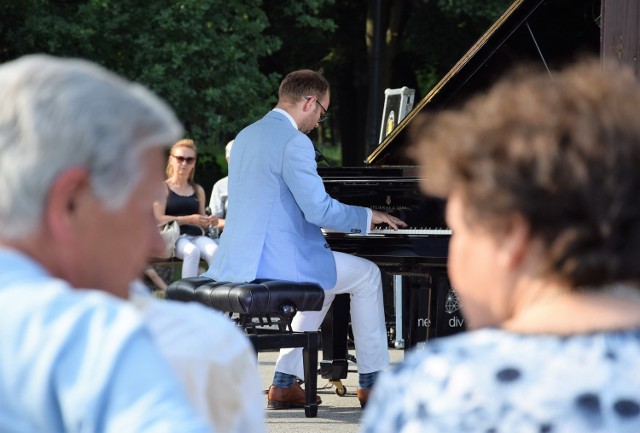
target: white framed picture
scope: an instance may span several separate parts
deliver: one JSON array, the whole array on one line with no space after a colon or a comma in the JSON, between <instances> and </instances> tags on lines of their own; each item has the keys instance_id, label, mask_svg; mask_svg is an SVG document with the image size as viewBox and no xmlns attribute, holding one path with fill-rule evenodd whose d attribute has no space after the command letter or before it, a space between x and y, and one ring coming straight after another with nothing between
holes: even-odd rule
<instances>
[{"instance_id":1,"label":"white framed picture","mask_svg":"<svg viewBox=\"0 0 640 433\"><path fill-rule=\"evenodd\" d=\"M383 114L380 131L379 143L383 141L386 136L397 126L413 107L415 94L415 90L405 87L395 89L385 89L385 101L383 110Z\"/></svg>"}]
</instances>

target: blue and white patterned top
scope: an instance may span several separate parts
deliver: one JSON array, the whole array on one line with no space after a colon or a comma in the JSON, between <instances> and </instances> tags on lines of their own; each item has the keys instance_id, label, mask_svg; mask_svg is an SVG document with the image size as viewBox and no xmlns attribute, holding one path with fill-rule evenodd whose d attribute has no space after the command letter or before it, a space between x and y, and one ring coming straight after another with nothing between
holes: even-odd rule
<instances>
[{"instance_id":1,"label":"blue and white patterned top","mask_svg":"<svg viewBox=\"0 0 640 433\"><path fill-rule=\"evenodd\" d=\"M424 350L411 353L399 367L382 374L368 402L361 429L362 433L427 433L431 432L526 433L569 433L598 432L607 433L640 432L640 329L612 332L602 332L566 337L546 335L524 335L493 329L486 329L434 340Z\"/></svg>"}]
</instances>

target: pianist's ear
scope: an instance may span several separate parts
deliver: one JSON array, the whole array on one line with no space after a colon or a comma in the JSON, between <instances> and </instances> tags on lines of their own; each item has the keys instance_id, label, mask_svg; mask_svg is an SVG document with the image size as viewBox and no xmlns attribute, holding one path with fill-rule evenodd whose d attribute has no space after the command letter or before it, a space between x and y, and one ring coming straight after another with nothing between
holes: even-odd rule
<instances>
[{"instance_id":1,"label":"pianist's ear","mask_svg":"<svg viewBox=\"0 0 640 433\"><path fill-rule=\"evenodd\" d=\"M306 98L304 99L304 103L302 108L304 113L315 110L316 100L314 97L308 97L308 99Z\"/></svg>"}]
</instances>

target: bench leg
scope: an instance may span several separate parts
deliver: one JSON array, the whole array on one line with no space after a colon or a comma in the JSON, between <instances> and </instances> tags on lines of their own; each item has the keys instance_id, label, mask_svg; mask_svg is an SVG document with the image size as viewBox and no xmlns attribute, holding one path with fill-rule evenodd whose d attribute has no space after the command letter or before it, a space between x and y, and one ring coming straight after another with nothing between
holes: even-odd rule
<instances>
[{"instance_id":1,"label":"bench leg","mask_svg":"<svg viewBox=\"0 0 640 433\"><path fill-rule=\"evenodd\" d=\"M305 336L307 340L303 350L304 379L305 383L305 396L306 400L305 409L305 416L311 418L317 416L318 409L317 398L317 372L318 350L318 332L305 332Z\"/></svg>"},{"instance_id":2,"label":"bench leg","mask_svg":"<svg viewBox=\"0 0 640 433\"><path fill-rule=\"evenodd\" d=\"M316 331L311 332L284 334L264 335L252 334L248 336L254 347L256 354L263 350L280 349L286 347L302 347L302 351L304 370L305 394L305 413L306 417L316 417L318 412L317 395L317 371L319 340L319 333Z\"/></svg>"}]
</instances>

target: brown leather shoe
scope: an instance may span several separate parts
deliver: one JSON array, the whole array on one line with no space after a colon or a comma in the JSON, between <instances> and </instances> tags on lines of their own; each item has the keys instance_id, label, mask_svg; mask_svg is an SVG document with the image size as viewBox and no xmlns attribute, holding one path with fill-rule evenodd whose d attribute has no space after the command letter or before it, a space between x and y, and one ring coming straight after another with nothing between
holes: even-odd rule
<instances>
[{"instance_id":1,"label":"brown leather shoe","mask_svg":"<svg viewBox=\"0 0 640 433\"><path fill-rule=\"evenodd\" d=\"M305 396L305 392L298 383L296 383L289 388L285 388L274 386L275 385L270 386L268 393L268 409L281 409L300 408L304 408L306 400ZM316 398L317 404L321 404L321 398L317 395Z\"/></svg>"},{"instance_id":2,"label":"brown leather shoe","mask_svg":"<svg viewBox=\"0 0 640 433\"><path fill-rule=\"evenodd\" d=\"M371 391L371 388L366 388L364 389L358 388L356 393L362 409L366 408L365 407Z\"/></svg>"}]
</instances>

